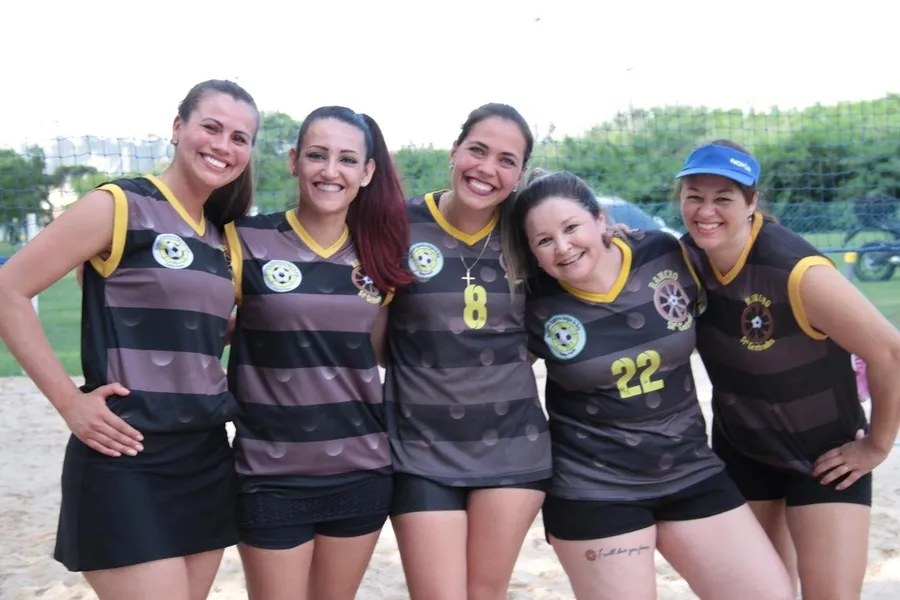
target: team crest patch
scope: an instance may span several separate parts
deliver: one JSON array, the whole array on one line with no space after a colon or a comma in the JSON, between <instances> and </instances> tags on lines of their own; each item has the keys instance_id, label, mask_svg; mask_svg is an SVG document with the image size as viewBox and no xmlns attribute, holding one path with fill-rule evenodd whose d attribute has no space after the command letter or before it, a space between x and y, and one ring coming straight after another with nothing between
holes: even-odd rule
<instances>
[{"instance_id":1,"label":"team crest patch","mask_svg":"<svg viewBox=\"0 0 900 600\"><path fill-rule=\"evenodd\" d=\"M433 244L426 242L419 242L410 247L408 259L408 264L411 271L421 280L427 280L438 274L443 268L444 259L440 250Z\"/></svg>"},{"instance_id":2,"label":"team crest patch","mask_svg":"<svg viewBox=\"0 0 900 600\"><path fill-rule=\"evenodd\" d=\"M752 294L744 299L746 306L742 312L740 325L742 334L741 343L746 346L749 351L763 351L775 344L774 336L774 321L771 309L771 301L762 294Z\"/></svg>"},{"instance_id":3,"label":"team crest patch","mask_svg":"<svg viewBox=\"0 0 900 600\"><path fill-rule=\"evenodd\" d=\"M263 281L268 288L275 292L288 292L297 288L300 284L302 280L302 275L298 267L292 262L281 260L273 260L266 263L262 266Z\"/></svg>"},{"instance_id":4,"label":"team crest patch","mask_svg":"<svg viewBox=\"0 0 900 600\"><path fill-rule=\"evenodd\" d=\"M371 304L380 304L383 298L382 295L375 285L373 280L364 272L358 260L356 260L352 263L353 269L351 275L352 282L357 287L359 296Z\"/></svg>"},{"instance_id":5,"label":"team crest patch","mask_svg":"<svg viewBox=\"0 0 900 600\"><path fill-rule=\"evenodd\" d=\"M574 359L583 349L586 341L586 332L582 323L576 317L566 314L552 316L546 323L544 329L544 340L553 355L562 360Z\"/></svg>"},{"instance_id":6,"label":"team crest patch","mask_svg":"<svg viewBox=\"0 0 900 600\"><path fill-rule=\"evenodd\" d=\"M152 254L157 263L164 267L172 269L183 269L192 264L194 257L193 253L185 241L179 235L166 233L158 235L155 240L152 249Z\"/></svg>"},{"instance_id":7,"label":"team crest patch","mask_svg":"<svg viewBox=\"0 0 900 600\"><path fill-rule=\"evenodd\" d=\"M653 304L658 313L667 321L667 329L672 330L684 331L690 328L693 322L693 316L690 309L690 299L678 280L679 274L675 271L666 269L656 274L648 285L654 291L653 298Z\"/></svg>"}]
</instances>

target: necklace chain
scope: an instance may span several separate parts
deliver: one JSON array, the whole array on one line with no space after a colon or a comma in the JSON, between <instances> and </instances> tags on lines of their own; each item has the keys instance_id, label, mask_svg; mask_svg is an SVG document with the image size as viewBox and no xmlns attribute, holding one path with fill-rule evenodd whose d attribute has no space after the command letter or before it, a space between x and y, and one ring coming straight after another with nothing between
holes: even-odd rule
<instances>
[{"instance_id":1,"label":"necklace chain","mask_svg":"<svg viewBox=\"0 0 900 600\"><path fill-rule=\"evenodd\" d=\"M460 279L466 280L467 288L471 286L471 282L474 278L470 275L471 271L481 259L491 239L495 227L492 227L480 252L474 263L470 267L466 262L462 255L462 251L457 248L460 260L466 269L466 275ZM438 203L438 209L443 215L442 207L447 205L443 203ZM447 194L447 198L451 198L452 191Z\"/></svg>"},{"instance_id":2,"label":"necklace chain","mask_svg":"<svg viewBox=\"0 0 900 600\"><path fill-rule=\"evenodd\" d=\"M470 267L466 262L462 255L461 251L458 249L459 256L462 263L466 270L466 275L460 279L466 280L467 288L471 286L471 282L474 278L470 274L471 270L475 267L482 257L491 239L493 232L493 227L492 227L482 248L481 251L475 261Z\"/></svg>"}]
</instances>

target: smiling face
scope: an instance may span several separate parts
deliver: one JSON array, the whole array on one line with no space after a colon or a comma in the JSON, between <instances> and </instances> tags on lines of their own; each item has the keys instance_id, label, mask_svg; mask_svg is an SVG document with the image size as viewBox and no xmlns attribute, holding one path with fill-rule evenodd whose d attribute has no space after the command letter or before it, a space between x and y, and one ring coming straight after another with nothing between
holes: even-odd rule
<instances>
[{"instance_id":1,"label":"smiling face","mask_svg":"<svg viewBox=\"0 0 900 600\"><path fill-rule=\"evenodd\" d=\"M496 116L483 119L474 125L468 135L458 145L454 144L450 157L452 165L451 182L455 197L470 210L479 211L495 207L508 197L519 182L523 174L527 142L519 126L511 120Z\"/></svg>"},{"instance_id":2,"label":"smiling face","mask_svg":"<svg viewBox=\"0 0 900 600\"><path fill-rule=\"evenodd\" d=\"M256 110L249 104L226 93L211 91L201 97L187 120L176 117L173 129L173 139L176 144L176 159L184 173L198 184L211 190L222 187L235 180L246 168L249 163L253 139L256 133L258 116Z\"/></svg>"},{"instance_id":3,"label":"smiling face","mask_svg":"<svg viewBox=\"0 0 900 600\"><path fill-rule=\"evenodd\" d=\"M758 201L758 193L754 192L749 199L734 180L717 175L694 175L683 178L679 196L684 224L698 246L707 252L728 251L738 246L742 247L749 235L750 225L749 217L755 211Z\"/></svg>"},{"instance_id":4,"label":"smiling face","mask_svg":"<svg viewBox=\"0 0 900 600\"><path fill-rule=\"evenodd\" d=\"M531 209L525 219L525 231L529 246L541 268L552 277L578 287L584 287L596 272L600 260L608 251L602 240L602 236L606 229L605 219L602 213L595 217L580 202L566 197L550 197Z\"/></svg>"},{"instance_id":5,"label":"smiling face","mask_svg":"<svg viewBox=\"0 0 900 600\"><path fill-rule=\"evenodd\" d=\"M289 156L292 174L298 177L302 209L322 214L346 213L351 203L356 197L361 186L367 184L371 179L375 169L374 160L366 158L366 142L364 132L359 128L334 118L322 118L310 124L299 144L299 150L291 148Z\"/></svg>"}]
</instances>

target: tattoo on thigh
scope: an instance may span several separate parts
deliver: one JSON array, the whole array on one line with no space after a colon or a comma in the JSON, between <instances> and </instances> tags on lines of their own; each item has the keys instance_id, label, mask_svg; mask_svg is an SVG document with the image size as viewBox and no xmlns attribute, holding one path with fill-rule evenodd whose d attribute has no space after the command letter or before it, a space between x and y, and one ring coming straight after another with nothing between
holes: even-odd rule
<instances>
[{"instance_id":1,"label":"tattoo on thigh","mask_svg":"<svg viewBox=\"0 0 900 600\"><path fill-rule=\"evenodd\" d=\"M605 558L624 555L629 557L636 554L639 555L644 551L650 551L650 547L646 545L642 545L638 547L626 548L621 547L608 549L602 548L597 550L589 549L585 552L585 558L591 562Z\"/></svg>"}]
</instances>

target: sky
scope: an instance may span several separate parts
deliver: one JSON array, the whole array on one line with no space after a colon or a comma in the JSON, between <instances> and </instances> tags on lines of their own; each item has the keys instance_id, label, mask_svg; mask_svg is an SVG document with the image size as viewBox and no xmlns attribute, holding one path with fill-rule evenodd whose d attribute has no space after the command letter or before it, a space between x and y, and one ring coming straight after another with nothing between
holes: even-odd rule
<instances>
[{"instance_id":1,"label":"sky","mask_svg":"<svg viewBox=\"0 0 900 600\"><path fill-rule=\"evenodd\" d=\"M378 120L390 146L421 145L449 146L470 109L495 100L516 106L542 136L552 123L558 134L578 134L628 107L689 104L731 108L787 108L873 98L900 91L895 26L887 17L888 3L860 0L850 3L803 0L693 0L669 1L563 0L434 0L220 1L157 0L137 3L135 16L126 16L126 2L103 0L73 2L33 0L5 5L0 26L0 51L5 58L0 84L0 147L47 141L57 136L168 137L178 102L193 84L209 78L230 78L244 85L264 111L283 111L298 120L317 106L341 103Z\"/></svg>"}]
</instances>

